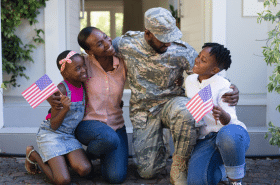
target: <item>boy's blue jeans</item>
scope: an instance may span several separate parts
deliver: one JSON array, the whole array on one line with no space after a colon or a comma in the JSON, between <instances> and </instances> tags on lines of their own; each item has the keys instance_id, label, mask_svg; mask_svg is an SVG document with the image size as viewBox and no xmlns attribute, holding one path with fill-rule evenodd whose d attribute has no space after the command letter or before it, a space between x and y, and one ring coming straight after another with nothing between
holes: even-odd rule
<instances>
[{"instance_id":1,"label":"boy's blue jeans","mask_svg":"<svg viewBox=\"0 0 280 185\"><path fill-rule=\"evenodd\" d=\"M188 172L188 185L210 185L219 183L222 180L227 177L234 179L242 179L245 174L245 154L249 146L250 140L248 132L241 126L237 125L230 124L225 126L217 133L213 132L207 135L204 139L198 140L190 159L189 163Z\"/></svg>"},{"instance_id":2,"label":"boy's blue jeans","mask_svg":"<svg viewBox=\"0 0 280 185\"><path fill-rule=\"evenodd\" d=\"M125 126L115 131L110 127L103 123L99 121L93 120L81 121L76 129L76 136L79 141L83 144L87 146L87 150L86 152L92 159L101 158L101 171L103 179L111 183L122 183L125 179L127 174L128 156L128 143L126 130Z\"/></svg>"}]
</instances>

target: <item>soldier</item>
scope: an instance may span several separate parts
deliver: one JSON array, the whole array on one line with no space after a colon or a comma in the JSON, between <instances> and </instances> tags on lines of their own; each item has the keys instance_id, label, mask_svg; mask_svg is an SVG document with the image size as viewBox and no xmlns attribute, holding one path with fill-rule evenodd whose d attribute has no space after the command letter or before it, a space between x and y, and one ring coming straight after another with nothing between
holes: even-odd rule
<instances>
[{"instance_id":1,"label":"soldier","mask_svg":"<svg viewBox=\"0 0 280 185\"><path fill-rule=\"evenodd\" d=\"M183 71L192 69L195 59L198 54L190 45L180 40L182 33L176 26L176 21L168 10L159 7L150 9L145 12L145 32L129 31L124 35L113 40L113 44L117 53L124 59L128 69L127 78L131 89L130 110L130 117L133 127L133 144L138 173L143 178L152 178L166 166L166 160L169 156L167 144L169 140L164 138L163 129L166 128L170 129L174 145L173 162L171 167L170 178L172 184L180 185L187 184L187 167L191 152L196 143L198 127L202 125L202 122L196 123L194 119L185 106L189 99L184 96L184 90L181 86L177 86L174 81L182 76ZM235 106L239 98L238 88L234 87L234 92L225 94L225 101ZM167 137L169 132L166 132Z\"/></svg>"}]
</instances>

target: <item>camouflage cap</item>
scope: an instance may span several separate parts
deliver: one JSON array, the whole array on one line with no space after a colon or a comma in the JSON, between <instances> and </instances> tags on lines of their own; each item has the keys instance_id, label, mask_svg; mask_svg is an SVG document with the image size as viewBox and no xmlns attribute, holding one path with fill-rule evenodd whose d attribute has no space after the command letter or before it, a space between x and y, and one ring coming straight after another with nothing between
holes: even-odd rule
<instances>
[{"instance_id":1,"label":"camouflage cap","mask_svg":"<svg viewBox=\"0 0 280 185\"><path fill-rule=\"evenodd\" d=\"M158 40L164 43L167 43L172 42L181 38L182 37L182 33L181 32L176 25L176 21L174 17L172 16L171 12L166 9L159 7L155 8L152 8L146 11L144 20L145 19L144 24L145 22L145 28L151 32Z\"/></svg>"}]
</instances>

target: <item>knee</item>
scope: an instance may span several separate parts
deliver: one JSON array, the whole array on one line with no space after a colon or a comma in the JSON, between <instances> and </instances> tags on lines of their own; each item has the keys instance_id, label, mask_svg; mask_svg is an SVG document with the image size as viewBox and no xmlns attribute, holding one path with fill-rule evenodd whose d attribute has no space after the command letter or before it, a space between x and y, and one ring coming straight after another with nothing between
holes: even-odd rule
<instances>
[{"instance_id":1,"label":"knee","mask_svg":"<svg viewBox=\"0 0 280 185\"><path fill-rule=\"evenodd\" d=\"M150 179L155 177L156 176L156 172L154 170L150 169L142 170L139 169L137 170L140 177L144 179Z\"/></svg>"},{"instance_id":2,"label":"knee","mask_svg":"<svg viewBox=\"0 0 280 185\"><path fill-rule=\"evenodd\" d=\"M89 164L81 164L77 166L73 167L73 170L79 174L79 176L83 177L89 174L90 174L90 173L92 169L90 162Z\"/></svg>"},{"instance_id":3,"label":"knee","mask_svg":"<svg viewBox=\"0 0 280 185\"><path fill-rule=\"evenodd\" d=\"M120 141L120 140L117 134L113 129L112 132L104 133L103 133L99 135L98 139L94 140L93 140L89 143L88 148L89 152L97 156L100 156L101 154L105 154L110 152L116 150L119 145Z\"/></svg>"},{"instance_id":4,"label":"knee","mask_svg":"<svg viewBox=\"0 0 280 185\"><path fill-rule=\"evenodd\" d=\"M224 147L222 148L230 150L240 142L242 137L240 133L240 130L238 130L237 125L229 125L225 126L218 132L216 141L216 145L219 147Z\"/></svg>"},{"instance_id":5,"label":"knee","mask_svg":"<svg viewBox=\"0 0 280 185\"><path fill-rule=\"evenodd\" d=\"M106 174L103 178L108 182L111 184L120 184L125 181L127 173L126 171L115 171L109 174Z\"/></svg>"},{"instance_id":6,"label":"knee","mask_svg":"<svg viewBox=\"0 0 280 185\"><path fill-rule=\"evenodd\" d=\"M71 183L71 179L70 176L66 176L68 177L59 177L54 179L54 184L61 185L67 185Z\"/></svg>"},{"instance_id":7,"label":"knee","mask_svg":"<svg viewBox=\"0 0 280 185\"><path fill-rule=\"evenodd\" d=\"M110 149L108 150L113 150L117 149L118 146L120 142L120 140L116 132L114 132L107 135L107 136L102 139L102 143L103 147Z\"/></svg>"}]
</instances>

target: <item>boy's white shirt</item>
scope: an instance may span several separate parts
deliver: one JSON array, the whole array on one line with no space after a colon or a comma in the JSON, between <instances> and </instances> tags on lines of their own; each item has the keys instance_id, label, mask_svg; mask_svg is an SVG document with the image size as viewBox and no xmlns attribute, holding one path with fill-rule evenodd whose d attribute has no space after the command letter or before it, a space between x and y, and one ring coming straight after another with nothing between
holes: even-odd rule
<instances>
[{"instance_id":1,"label":"boy's white shirt","mask_svg":"<svg viewBox=\"0 0 280 185\"><path fill-rule=\"evenodd\" d=\"M185 80L185 91L187 98L191 98L196 94L202 89L208 85L210 84L212 93L213 101L214 105L218 105L219 106L226 112L230 114L231 118L229 124L234 124L242 126L245 129L247 129L244 123L240 122L237 118L236 113L235 106L230 106L226 103L222 101L222 95L233 90L230 87L231 83L220 75L217 74L208 79L204 80L200 83L198 79L198 75L197 74L193 74L188 76ZM219 122L221 121L217 121L217 126L215 120L212 114L212 111L211 111L203 117L203 119L205 123L206 124L200 127L199 135L199 139L203 139L205 136L211 132L217 132L224 126Z\"/></svg>"}]
</instances>

